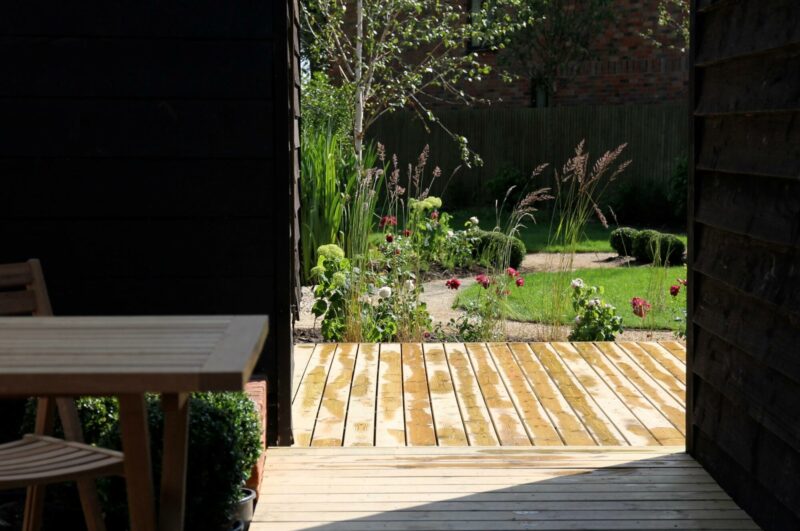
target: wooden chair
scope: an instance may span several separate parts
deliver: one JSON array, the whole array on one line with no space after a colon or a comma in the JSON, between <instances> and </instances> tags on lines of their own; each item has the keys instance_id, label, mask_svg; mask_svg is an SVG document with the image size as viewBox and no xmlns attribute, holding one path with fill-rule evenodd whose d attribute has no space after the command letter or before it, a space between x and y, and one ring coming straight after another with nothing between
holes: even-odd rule
<instances>
[{"instance_id":1,"label":"wooden chair","mask_svg":"<svg viewBox=\"0 0 800 531\"><path fill-rule=\"evenodd\" d=\"M83 435L74 401L71 397L54 398L38 398L34 434L25 435L22 439L0 445L0 489L27 487L23 531L38 531L41 526L44 506L45 485L58 482L76 481L88 531L105 531L105 526L99 504L94 479L98 477L123 474L123 453L83 444ZM0 265L0 316L19 315L50 316L52 312L40 264L37 259L22 263ZM57 408L65 436L64 440L51 437Z\"/></svg>"}]
</instances>

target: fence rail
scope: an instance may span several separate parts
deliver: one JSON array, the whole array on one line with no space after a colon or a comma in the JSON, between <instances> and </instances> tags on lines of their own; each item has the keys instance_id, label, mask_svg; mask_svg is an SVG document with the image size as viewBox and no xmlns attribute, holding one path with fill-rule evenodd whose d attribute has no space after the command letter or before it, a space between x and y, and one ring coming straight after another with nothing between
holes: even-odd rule
<instances>
[{"instance_id":1,"label":"fence rail","mask_svg":"<svg viewBox=\"0 0 800 531\"><path fill-rule=\"evenodd\" d=\"M470 147L483 158L483 167L467 168L460 159L459 146L440 127L430 124L428 132L413 113L404 111L387 115L377 122L369 132L369 138L385 144L388 153L397 154L402 166L414 161L427 143L431 153L429 167L438 166L443 170L443 177L431 189L436 193L442 193L447 182L446 196L451 200L462 204L486 198L485 184L504 168L514 167L526 174L539 164L545 162L560 168L580 140L585 139L587 148L594 158L626 141L628 146L624 157L633 161L622 181L634 186L667 188L677 159L688 153L688 111L685 102L639 105L562 107L537 109L501 108L446 110L437 112L438 119L451 131L468 138ZM552 171L540 182L551 185ZM448 179L458 165L462 166L453 178Z\"/></svg>"}]
</instances>

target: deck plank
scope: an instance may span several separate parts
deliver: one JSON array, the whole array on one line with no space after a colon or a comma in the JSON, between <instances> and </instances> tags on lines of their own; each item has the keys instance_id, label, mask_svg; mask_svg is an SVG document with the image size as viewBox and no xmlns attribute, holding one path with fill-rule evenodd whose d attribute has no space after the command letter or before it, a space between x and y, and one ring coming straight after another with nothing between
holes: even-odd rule
<instances>
[{"instance_id":1,"label":"deck plank","mask_svg":"<svg viewBox=\"0 0 800 531\"><path fill-rule=\"evenodd\" d=\"M574 343L574 347L599 376L612 390L619 399L631 412L660 445L678 445L685 441L683 435L671 423L609 360L605 358L595 345L591 343Z\"/></svg>"},{"instance_id":2,"label":"deck plank","mask_svg":"<svg viewBox=\"0 0 800 531\"><path fill-rule=\"evenodd\" d=\"M343 343L338 345L335 357L331 367L325 387L311 442L311 446L343 446L344 432L356 357L358 356L359 345L355 343Z\"/></svg>"},{"instance_id":3,"label":"deck plank","mask_svg":"<svg viewBox=\"0 0 800 531\"><path fill-rule=\"evenodd\" d=\"M462 415L469 444L475 446L499 446L499 441L490 416L488 408L478 386L475 374L467 355L466 350L462 344L450 343L445 344L445 350L451 370L456 395Z\"/></svg>"},{"instance_id":4,"label":"deck plank","mask_svg":"<svg viewBox=\"0 0 800 531\"><path fill-rule=\"evenodd\" d=\"M268 452L261 496L250 531L275 531L287 529L414 530L617 529L759 529L691 457L673 447L642 447L586 448L574 451L567 447L528 448L275 448ZM477 456L493 463L492 467L453 468L453 463L471 463Z\"/></svg>"},{"instance_id":5,"label":"deck plank","mask_svg":"<svg viewBox=\"0 0 800 531\"><path fill-rule=\"evenodd\" d=\"M653 378L654 378L659 385L681 403L685 403L685 385L676 378L659 363L654 360L637 342L620 342L615 344L621 348L634 363L638 364L640 368Z\"/></svg>"},{"instance_id":6,"label":"deck plank","mask_svg":"<svg viewBox=\"0 0 800 531\"><path fill-rule=\"evenodd\" d=\"M656 411L666 418L682 437L685 437L685 406L666 391L645 371L638 365L632 361L622 349L614 343L604 342L595 343L595 347L614 369L620 373L652 404Z\"/></svg>"},{"instance_id":7,"label":"deck plank","mask_svg":"<svg viewBox=\"0 0 800 531\"><path fill-rule=\"evenodd\" d=\"M436 430L437 444L441 446L467 446L467 438L464 424L458 404L450 371L443 346L439 344L424 344L423 348L427 377L429 384L432 414Z\"/></svg>"},{"instance_id":8,"label":"deck plank","mask_svg":"<svg viewBox=\"0 0 800 531\"><path fill-rule=\"evenodd\" d=\"M436 446L436 439L424 359L421 345L413 343L402 343L403 387L405 409L406 443L410 446Z\"/></svg>"},{"instance_id":9,"label":"deck plank","mask_svg":"<svg viewBox=\"0 0 800 531\"><path fill-rule=\"evenodd\" d=\"M536 392L562 438L567 445L575 446L594 445L595 441L578 417L555 383L550 377L538 358L526 343L513 343L509 345L515 358L529 382Z\"/></svg>"},{"instance_id":10,"label":"deck plank","mask_svg":"<svg viewBox=\"0 0 800 531\"><path fill-rule=\"evenodd\" d=\"M376 411L375 440L375 446L402 446L406 445L403 383L401 349L399 344L380 343L378 385Z\"/></svg>"},{"instance_id":11,"label":"deck plank","mask_svg":"<svg viewBox=\"0 0 800 531\"><path fill-rule=\"evenodd\" d=\"M375 424L377 397L377 391L379 344L360 344L354 370L350 398L350 402L347 413L343 445L348 446L375 446Z\"/></svg>"},{"instance_id":12,"label":"deck plank","mask_svg":"<svg viewBox=\"0 0 800 531\"><path fill-rule=\"evenodd\" d=\"M639 342L638 345L644 349L649 355L659 363L674 377L683 384L686 385L686 377L685 364L681 362L674 356L666 348L655 342Z\"/></svg>"},{"instance_id":13,"label":"deck plank","mask_svg":"<svg viewBox=\"0 0 800 531\"><path fill-rule=\"evenodd\" d=\"M482 343L469 343L465 345L474 369L480 389L493 421L501 446L525 446L531 443L520 417L497 370L486 345Z\"/></svg>"},{"instance_id":14,"label":"deck plank","mask_svg":"<svg viewBox=\"0 0 800 531\"><path fill-rule=\"evenodd\" d=\"M681 364L685 367L686 361L686 351L685 346L677 341L671 341L659 341L658 344L667 349L672 355L676 357Z\"/></svg>"},{"instance_id":15,"label":"deck plank","mask_svg":"<svg viewBox=\"0 0 800 531\"><path fill-rule=\"evenodd\" d=\"M293 350L294 360L294 364L292 390L292 401L294 402L301 382L304 376L315 348L319 346L315 344L299 344L294 346Z\"/></svg>"},{"instance_id":16,"label":"deck plank","mask_svg":"<svg viewBox=\"0 0 800 531\"><path fill-rule=\"evenodd\" d=\"M538 397L526 379L507 344L503 343L493 343L488 345L489 351L494 360L500 375L509 393L510 397L522 419L527 433L534 446L559 446L564 444Z\"/></svg>"},{"instance_id":17,"label":"deck plank","mask_svg":"<svg viewBox=\"0 0 800 531\"><path fill-rule=\"evenodd\" d=\"M311 357L305 374L300 384L292 407L294 440L296 446L309 446L314 429L329 369L333 360L337 346L336 344L322 344L315 348Z\"/></svg>"}]
</instances>

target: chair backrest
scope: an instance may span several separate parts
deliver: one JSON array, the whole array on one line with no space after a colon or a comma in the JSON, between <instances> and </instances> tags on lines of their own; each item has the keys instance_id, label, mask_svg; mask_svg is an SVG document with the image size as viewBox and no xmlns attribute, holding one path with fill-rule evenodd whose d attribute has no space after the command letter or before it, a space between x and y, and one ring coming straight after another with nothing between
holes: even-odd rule
<instances>
[{"instance_id":1,"label":"chair backrest","mask_svg":"<svg viewBox=\"0 0 800 531\"><path fill-rule=\"evenodd\" d=\"M52 311L40 263L37 259L32 259L25 262L0 265L0 316L26 315L41 316L52 316Z\"/></svg>"}]
</instances>

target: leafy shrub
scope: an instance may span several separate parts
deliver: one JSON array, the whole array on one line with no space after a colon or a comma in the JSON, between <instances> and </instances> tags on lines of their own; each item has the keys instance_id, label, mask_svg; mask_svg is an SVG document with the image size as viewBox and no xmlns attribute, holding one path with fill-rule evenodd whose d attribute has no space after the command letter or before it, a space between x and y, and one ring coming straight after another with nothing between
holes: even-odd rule
<instances>
[{"instance_id":1,"label":"leafy shrub","mask_svg":"<svg viewBox=\"0 0 800 531\"><path fill-rule=\"evenodd\" d=\"M651 230L642 230L634 237L633 246L634 255L638 261L646 263L656 263L659 265L667 263L674 265L681 263L686 249L684 244L677 236L670 234L663 234L657 231Z\"/></svg>"},{"instance_id":2,"label":"leafy shrub","mask_svg":"<svg viewBox=\"0 0 800 531\"><path fill-rule=\"evenodd\" d=\"M656 249L661 235L658 231L648 229L640 231L636 234L633 240L633 255L639 262L648 263L652 262L655 249Z\"/></svg>"},{"instance_id":3,"label":"leafy shrub","mask_svg":"<svg viewBox=\"0 0 800 531\"><path fill-rule=\"evenodd\" d=\"M667 186L660 186L648 185L635 180L628 180L618 184L611 190L609 203L613 209L618 223L630 225L657 226L672 226L676 224L676 219L669 205L668 190Z\"/></svg>"},{"instance_id":4,"label":"leafy shrub","mask_svg":"<svg viewBox=\"0 0 800 531\"><path fill-rule=\"evenodd\" d=\"M572 283L573 291L573 308L576 313L572 331L569 336L569 341L613 341L616 334L623 332L622 318L616 314L616 308L602 300L603 286L585 286L581 279L574 279Z\"/></svg>"},{"instance_id":5,"label":"leafy shrub","mask_svg":"<svg viewBox=\"0 0 800 531\"><path fill-rule=\"evenodd\" d=\"M351 88L346 84L336 84L332 83L329 76L323 71L316 71L312 75L304 76L302 80L301 101L302 122L303 133L325 131L330 131L346 143L349 138L352 142L353 116L353 97Z\"/></svg>"},{"instance_id":6,"label":"leafy shrub","mask_svg":"<svg viewBox=\"0 0 800 531\"><path fill-rule=\"evenodd\" d=\"M675 216L681 227L685 228L687 220L688 173L688 160L684 157L678 159L670 181L670 189L668 195L669 201Z\"/></svg>"},{"instance_id":7,"label":"leafy shrub","mask_svg":"<svg viewBox=\"0 0 800 531\"><path fill-rule=\"evenodd\" d=\"M515 187L508 196L508 203L512 205L517 204L524 194L528 177L521 172L518 168L511 166L505 166L500 169L495 177L487 182L487 187L490 193L488 197L492 200L502 200L506 195L511 187Z\"/></svg>"},{"instance_id":8,"label":"leafy shrub","mask_svg":"<svg viewBox=\"0 0 800 531\"><path fill-rule=\"evenodd\" d=\"M639 232L638 230L628 227L621 227L612 231L610 235L610 246L621 256L629 256L633 255L633 243L636 236Z\"/></svg>"},{"instance_id":9,"label":"leafy shrub","mask_svg":"<svg viewBox=\"0 0 800 531\"><path fill-rule=\"evenodd\" d=\"M190 399L189 446L187 473L186 514L185 529L228 530L232 513L241 495L241 488L261 453L259 418L253 403L244 393L226 393L194 393ZM109 397L87 398L75 400L86 442L113 449L121 449L119 426L119 408L117 400ZM46 517L54 528L63 529L81 528L82 517L74 486L59 484L48 487L49 503ZM125 479L113 477L98 479L98 491L109 529L128 529L128 522ZM162 465L163 416L158 395L147 395L147 404L154 478L157 489ZM26 421L26 431L32 431L35 414L35 401L30 401ZM60 436L61 432L57 425L56 434Z\"/></svg>"},{"instance_id":10,"label":"leafy shrub","mask_svg":"<svg viewBox=\"0 0 800 531\"><path fill-rule=\"evenodd\" d=\"M509 236L497 231L488 231L480 230L476 232L479 239L476 251L477 255L480 259L489 261L493 266L498 267L503 266L499 262L502 258L505 250L510 247L509 265L514 268L518 268L521 264L526 253L526 248L524 242L518 238Z\"/></svg>"}]
</instances>

